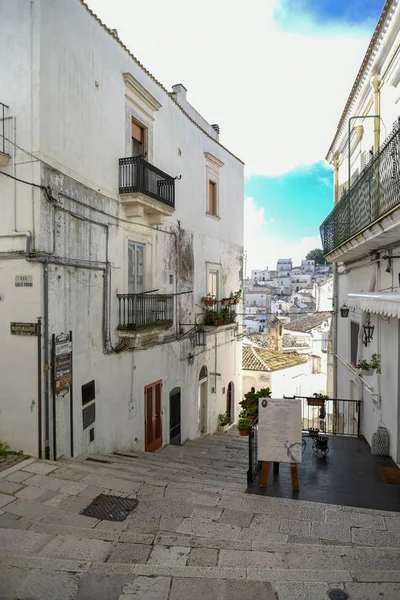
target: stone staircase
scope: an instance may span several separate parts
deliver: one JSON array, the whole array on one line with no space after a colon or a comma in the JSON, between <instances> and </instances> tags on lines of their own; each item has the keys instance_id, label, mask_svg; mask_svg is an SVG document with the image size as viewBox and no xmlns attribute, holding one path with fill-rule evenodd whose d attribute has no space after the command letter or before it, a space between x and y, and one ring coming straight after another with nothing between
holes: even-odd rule
<instances>
[{"instance_id":1,"label":"stone staircase","mask_svg":"<svg viewBox=\"0 0 400 600\"><path fill-rule=\"evenodd\" d=\"M328 598L329 591L341 590L354 600L400 599L400 514L251 495L246 494L247 439L238 437L233 428L228 434L207 436L178 447L170 446L154 454L135 452L91 456L81 460L31 461L18 465L0 479L0 599L81 600L204 600L319 600ZM81 516L80 511L100 493L138 499L138 506L122 523Z\"/></svg>"}]
</instances>

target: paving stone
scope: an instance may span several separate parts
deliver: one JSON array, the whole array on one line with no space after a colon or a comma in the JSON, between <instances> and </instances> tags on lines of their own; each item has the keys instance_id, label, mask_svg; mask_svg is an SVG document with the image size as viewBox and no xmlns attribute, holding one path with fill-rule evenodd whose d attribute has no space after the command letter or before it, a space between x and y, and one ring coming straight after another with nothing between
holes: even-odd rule
<instances>
[{"instance_id":1,"label":"paving stone","mask_svg":"<svg viewBox=\"0 0 400 600\"><path fill-rule=\"evenodd\" d=\"M316 521L325 522L325 511L326 505L321 505L317 503L311 503L307 505L305 504L299 506L299 513L298 518L301 520Z\"/></svg>"},{"instance_id":2,"label":"paving stone","mask_svg":"<svg viewBox=\"0 0 400 600\"><path fill-rule=\"evenodd\" d=\"M31 520L12 513L5 512L0 515L0 528L6 528L26 530L30 528L32 524Z\"/></svg>"},{"instance_id":3,"label":"paving stone","mask_svg":"<svg viewBox=\"0 0 400 600\"><path fill-rule=\"evenodd\" d=\"M238 580L234 581L225 580L199 579L186 579L174 578L172 582L170 600L186 600L189 598L193 600L277 600L270 584L265 582L249 581L242 581Z\"/></svg>"},{"instance_id":4,"label":"paving stone","mask_svg":"<svg viewBox=\"0 0 400 600\"><path fill-rule=\"evenodd\" d=\"M100 487L103 489L107 489L125 492L130 493L135 493L140 489L141 482L137 482L116 478L118 477L103 476L96 474L88 474L81 479L81 483L98 487Z\"/></svg>"},{"instance_id":5,"label":"paving stone","mask_svg":"<svg viewBox=\"0 0 400 600\"><path fill-rule=\"evenodd\" d=\"M124 532L128 528L128 524L126 520L121 522L113 521L101 520L96 527L101 530L106 531Z\"/></svg>"},{"instance_id":6,"label":"paving stone","mask_svg":"<svg viewBox=\"0 0 400 600\"><path fill-rule=\"evenodd\" d=\"M185 566L187 562L188 556L191 548L186 547L174 546L170 547L164 546L154 546L149 559L148 562L149 565L162 565L181 566Z\"/></svg>"},{"instance_id":7,"label":"paving stone","mask_svg":"<svg viewBox=\"0 0 400 600\"><path fill-rule=\"evenodd\" d=\"M24 471L26 471L37 474L46 475L54 471L60 467L56 466L53 465L49 464L45 462L35 462L24 467Z\"/></svg>"},{"instance_id":8,"label":"paving stone","mask_svg":"<svg viewBox=\"0 0 400 600\"><path fill-rule=\"evenodd\" d=\"M325 512L325 517L326 523L341 524L345 524L351 527L356 527L385 530L386 529L384 517L377 515L372 515L354 512L347 512L332 510L328 508Z\"/></svg>"},{"instance_id":9,"label":"paving stone","mask_svg":"<svg viewBox=\"0 0 400 600\"><path fill-rule=\"evenodd\" d=\"M157 486L144 483L141 486L138 492L137 497L139 501L147 501L147 502L165 498L164 497L164 487Z\"/></svg>"},{"instance_id":10,"label":"paving stone","mask_svg":"<svg viewBox=\"0 0 400 600\"><path fill-rule=\"evenodd\" d=\"M244 567L257 566L261 566L269 568L283 568L287 567L286 556L284 553L249 551L242 551L228 550L220 549L218 565L222 567L233 567L240 566Z\"/></svg>"},{"instance_id":11,"label":"paving stone","mask_svg":"<svg viewBox=\"0 0 400 600\"><path fill-rule=\"evenodd\" d=\"M128 583L132 581L132 577L124 575L105 575L88 573L84 573L81 578L79 584L79 591L76 600L119 600L119 598L122 593L123 587Z\"/></svg>"},{"instance_id":12,"label":"paving stone","mask_svg":"<svg viewBox=\"0 0 400 600\"><path fill-rule=\"evenodd\" d=\"M351 599L360 600L398 600L400 597L400 583L350 583L346 583L346 590L348 592Z\"/></svg>"},{"instance_id":13,"label":"paving stone","mask_svg":"<svg viewBox=\"0 0 400 600\"><path fill-rule=\"evenodd\" d=\"M1 560L2 566L15 566L28 569L41 569L51 571L60 571L80 573L87 572L92 562L80 560L72 560L53 558L49 558L35 555L35 556L20 554L15 555L4 555Z\"/></svg>"},{"instance_id":14,"label":"paving stone","mask_svg":"<svg viewBox=\"0 0 400 600\"><path fill-rule=\"evenodd\" d=\"M162 515L161 518L159 528L160 531L168 531L175 532L183 522L183 517L174 517L166 516Z\"/></svg>"},{"instance_id":15,"label":"paving stone","mask_svg":"<svg viewBox=\"0 0 400 600\"><path fill-rule=\"evenodd\" d=\"M194 520L190 519L184 519L184 520L177 530L178 533L184 533L198 535L203 537L207 537L224 540L237 540L239 537L241 532L241 528L237 526L219 523Z\"/></svg>"},{"instance_id":16,"label":"paving stone","mask_svg":"<svg viewBox=\"0 0 400 600\"><path fill-rule=\"evenodd\" d=\"M15 598L19 597L18 592L25 579L29 576L29 570L18 567L12 567L0 565L0 595L9 598Z\"/></svg>"},{"instance_id":17,"label":"paving stone","mask_svg":"<svg viewBox=\"0 0 400 600\"><path fill-rule=\"evenodd\" d=\"M237 525L241 527L249 527L251 522L253 518L253 513L247 513L243 511L232 510L228 509L224 509L221 515L218 520L218 522L228 524Z\"/></svg>"},{"instance_id":18,"label":"paving stone","mask_svg":"<svg viewBox=\"0 0 400 600\"><path fill-rule=\"evenodd\" d=\"M195 509L193 503L186 502L180 501L173 501L173 502L165 500L159 503L152 503L149 505L142 506L139 503L139 507L141 506L141 510L145 511L150 505L150 510L154 511L154 516L157 516L157 508L159 511L159 517L162 514L167 515L173 517L190 517Z\"/></svg>"},{"instance_id":19,"label":"paving stone","mask_svg":"<svg viewBox=\"0 0 400 600\"><path fill-rule=\"evenodd\" d=\"M160 520L159 518L142 518L141 519L139 515L135 515L135 518L130 519L128 516L127 522L128 526L128 530L134 530L135 532L139 532L144 534L148 533L149 534L157 534L159 530Z\"/></svg>"},{"instance_id":20,"label":"paving stone","mask_svg":"<svg viewBox=\"0 0 400 600\"><path fill-rule=\"evenodd\" d=\"M0 493L7 494L13 494L19 490L23 487L23 484L10 481L6 480L0 480Z\"/></svg>"},{"instance_id":21,"label":"paving stone","mask_svg":"<svg viewBox=\"0 0 400 600\"><path fill-rule=\"evenodd\" d=\"M78 497L83 497L92 500L103 492L103 488L96 486L87 485L82 491L78 493Z\"/></svg>"},{"instance_id":22,"label":"paving stone","mask_svg":"<svg viewBox=\"0 0 400 600\"><path fill-rule=\"evenodd\" d=\"M388 531L393 533L397 535L400 535L400 516L398 517L385 517L384 521L385 519L386 528Z\"/></svg>"},{"instance_id":23,"label":"paving stone","mask_svg":"<svg viewBox=\"0 0 400 600\"><path fill-rule=\"evenodd\" d=\"M78 586L81 575L71 573L39 570L33 570L23 582L18 589L18 599L25 600L55 600L55 589L57 600L74 600L78 591Z\"/></svg>"},{"instance_id":24,"label":"paving stone","mask_svg":"<svg viewBox=\"0 0 400 600\"><path fill-rule=\"evenodd\" d=\"M85 471L78 471L72 468L64 467L60 467L54 474L55 478L62 479L68 481L79 481L88 473ZM53 477L53 473L49 473L49 477Z\"/></svg>"},{"instance_id":25,"label":"paving stone","mask_svg":"<svg viewBox=\"0 0 400 600\"><path fill-rule=\"evenodd\" d=\"M29 473L23 470L19 470L21 471L16 471L13 473L8 474L5 481L9 481L19 483L23 482L32 477L32 473Z\"/></svg>"},{"instance_id":26,"label":"paving stone","mask_svg":"<svg viewBox=\"0 0 400 600\"><path fill-rule=\"evenodd\" d=\"M222 513L222 509L215 508L213 507L209 507L205 506L204 508L195 508L192 512L190 516L191 519L195 520L204 521L202 520L211 521L217 521L220 517Z\"/></svg>"},{"instance_id":27,"label":"paving stone","mask_svg":"<svg viewBox=\"0 0 400 600\"><path fill-rule=\"evenodd\" d=\"M41 533L47 533L53 536L60 535L71 535L79 536L79 538L94 539L99 539L107 541L118 541L120 534L119 532L109 531L104 531L103 529L95 528L79 528L63 525L57 525L40 522L38 523L33 523L29 530Z\"/></svg>"},{"instance_id":28,"label":"paving stone","mask_svg":"<svg viewBox=\"0 0 400 600\"><path fill-rule=\"evenodd\" d=\"M400 536L397 536L392 533L378 530L374 530L357 528L352 528L352 542L356 544L360 544L372 546L377 546L400 547Z\"/></svg>"},{"instance_id":29,"label":"paving stone","mask_svg":"<svg viewBox=\"0 0 400 600\"><path fill-rule=\"evenodd\" d=\"M123 532L119 535L119 542L134 543L152 544L154 540L154 535L131 531Z\"/></svg>"},{"instance_id":30,"label":"paving stone","mask_svg":"<svg viewBox=\"0 0 400 600\"><path fill-rule=\"evenodd\" d=\"M75 481L69 481L64 485L60 487L59 491L64 494L75 495L77 495L88 487L86 484L77 482Z\"/></svg>"},{"instance_id":31,"label":"paving stone","mask_svg":"<svg viewBox=\"0 0 400 600\"><path fill-rule=\"evenodd\" d=\"M28 485L15 494L16 497L19 498L26 500L34 500L43 495L44 491L46 491L41 488L37 487Z\"/></svg>"},{"instance_id":32,"label":"paving stone","mask_svg":"<svg viewBox=\"0 0 400 600\"><path fill-rule=\"evenodd\" d=\"M55 508L48 507L49 511L50 509L54 512L47 513L42 517L41 521L45 523L57 525L63 525L70 526L78 528L86 528L95 527L99 522L99 520L94 518L85 516L70 512L59 510Z\"/></svg>"},{"instance_id":33,"label":"paving stone","mask_svg":"<svg viewBox=\"0 0 400 600\"><path fill-rule=\"evenodd\" d=\"M265 515L255 514L250 526L250 529L261 529L266 530L269 532L275 532L279 531L279 519L271 517Z\"/></svg>"},{"instance_id":34,"label":"paving stone","mask_svg":"<svg viewBox=\"0 0 400 600\"><path fill-rule=\"evenodd\" d=\"M355 571L364 571L367 569L375 569L398 570L400 563L400 557L396 556L377 556L376 554L373 556L366 556L364 555L360 557L343 556L344 567L352 572ZM376 552L376 548L374 548L374 552Z\"/></svg>"},{"instance_id":35,"label":"paving stone","mask_svg":"<svg viewBox=\"0 0 400 600\"><path fill-rule=\"evenodd\" d=\"M217 549L205 548L192 548L189 555L188 564L190 566L210 566L212 567L217 565L219 552Z\"/></svg>"},{"instance_id":36,"label":"paving stone","mask_svg":"<svg viewBox=\"0 0 400 600\"><path fill-rule=\"evenodd\" d=\"M9 504L15 501L15 497L8 494L6 494L0 493L0 508Z\"/></svg>"},{"instance_id":37,"label":"paving stone","mask_svg":"<svg viewBox=\"0 0 400 600\"><path fill-rule=\"evenodd\" d=\"M232 510L239 510L237 511L245 510L250 513L254 511L248 510L244 507L244 498L228 496L224 495L218 504L219 508L226 508Z\"/></svg>"},{"instance_id":38,"label":"paving stone","mask_svg":"<svg viewBox=\"0 0 400 600\"><path fill-rule=\"evenodd\" d=\"M124 586L123 593L120 598L120 600L167 600L169 594L171 583L171 579L168 577L151 577L139 576L131 583Z\"/></svg>"},{"instance_id":39,"label":"paving stone","mask_svg":"<svg viewBox=\"0 0 400 600\"><path fill-rule=\"evenodd\" d=\"M325 547L320 549L318 553L308 552L304 550L297 552L291 552L287 554L287 564L290 569L306 569L312 567L316 569L322 569L326 568L343 570L344 569L350 569L349 565L348 565L341 555L334 555L324 552Z\"/></svg>"},{"instance_id":40,"label":"paving stone","mask_svg":"<svg viewBox=\"0 0 400 600\"><path fill-rule=\"evenodd\" d=\"M45 500L44 504L48 506L54 507L58 507L61 504L68 499L68 498L67 494L56 493L52 498Z\"/></svg>"},{"instance_id":41,"label":"paving stone","mask_svg":"<svg viewBox=\"0 0 400 600\"><path fill-rule=\"evenodd\" d=\"M134 569L134 574L138 575L155 576L166 576L190 578L233 579L231 580L246 579L246 568L214 567L203 567L183 566L161 565L154 565L150 564L142 565L137 565L133 565ZM114 566L107 563L103 566L108 567Z\"/></svg>"},{"instance_id":42,"label":"paving stone","mask_svg":"<svg viewBox=\"0 0 400 600\"><path fill-rule=\"evenodd\" d=\"M308 536L293 535L289 535L288 538L287 542L293 544L310 544L310 542L315 545L322 545L322 540L315 538L311 538ZM324 540L326 541L324 542L335 543L334 541L330 540Z\"/></svg>"},{"instance_id":43,"label":"paving stone","mask_svg":"<svg viewBox=\"0 0 400 600\"><path fill-rule=\"evenodd\" d=\"M278 582L273 585L279 600L327 600L327 594L330 589L344 589L344 585L341 583L335 584L312 582L311 583L307 582ZM351 600L359 600L359 596L354 596Z\"/></svg>"},{"instance_id":44,"label":"paving stone","mask_svg":"<svg viewBox=\"0 0 400 600\"><path fill-rule=\"evenodd\" d=\"M227 547L227 542L223 540L199 537L192 537L176 534L161 534L156 536L153 544L165 545L169 546L174 545L185 546L195 548L210 548L219 549ZM229 540L228 545L230 549L245 550L251 550L251 541L245 540Z\"/></svg>"},{"instance_id":45,"label":"paving stone","mask_svg":"<svg viewBox=\"0 0 400 600\"><path fill-rule=\"evenodd\" d=\"M400 583L400 570L398 567L397 569L387 570L378 570L374 569L366 570L352 570L351 573L354 580L360 582L369 582L373 583L386 582L395 582Z\"/></svg>"},{"instance_id":46,"label":"paving stone","mask_svg":"<svg viewBox=\"0 0 400 600\"><path fill-rule=\"evenodd\" d=\"M293 581L298 582L302 581L307 582L325 582L338 581L343 582L352 581L352 577L349 571L345 570L331 570L327 568L323 569L271 569L260 567L250 567L246 569L248 579L272 581Z\"/></svg>"},{"instance_id":47,"label":"paving stone","mask_svg":"<svg viewBox=\"0 0 400 600\"><path fill-rule=\"evenodd\" d=\"M12 529L0 529L0 552L5 552L10 554L19 552L26 553L32 553L37 551L44 545L51 540L51 536L32 532Z\"/></svg>"},{"instance_id":48,"label":"paving stone","mask_svg":"<svg viewBox=\"0 0 400 600\"><path fill-rule=\"evenodd\" d=\"M189 495L188 501L202 506L217 506L218 503L220 499L220 497L215 495L201 494L197 493L193 493L190 497Z\"/></svg>"},{"instance_id":49,"label":"paving stone","mask_svg":"<svg viewBox=\"0 0 400 600\"><path fill-rule=\"evenodd\" d=\"M66 498L58 506L63 510L71 512L75 512L78 513L88 506L90 502L87 498L79 497L72 495L67 495L66 493Z\"/></svg>"},{"instance_id":50,"label":"paving stone","mask_svg":"<svg viewBox=\"0 0 400 600\"><path fill-rule=\"evenodd\" d=\"M311 528L311 523L307 521L295 520L281 519L280 532L292 535L310 536Z\"/></svg>"},{"instance_id":51,"label":"paving stone","mask_svg":"<svg viewBox=\"0 0 400 600\"><path fill-rule=\"evenodd\" d=\"M152 549L151 545L128 543L117 543L113 549L108 560L108 562L112 563L116 562L123 563L146 563Z\"/></svg>"},{"instance_id":52,"label":"paving stone","mask_svg":"<svg viewBox=\"0 0 400 600\"><path fill-rule=\"evenodd\" d=\"M240 539L245 540L256 540L263 541L267 543L286 543L288 540L288 535L281 532L276 532L263 528L249 527L251 528L243 528L240 534Z\"/></svg>"},{"instance_id":53,"label":"paving stone","mask_svg":"<svg viewBox=\"0 0 400 600\"><path fill-rule=\"evenodd\" d=\"M101 540L93 539L80 539L74 536L66 535L59 535L47 544L40 552L40 556L47 556L88 560L96 560L100 561L105 560L112 550L112 543Z\"/></svg>"},{"instance_id":54,"label":"paving stone","mask_svg":"<svg viewBox=\"0 0 400 600\"><path fill-rule=\"evenodd\" d=\"M313 522L311 528L311 537L316 538L324 539L337 540L343 542L351 542L351 533L350 528L347 524L333 523L327 523Z\"/></svg>"},{"instance_id":55,"label":"paving stone","mask_svg":"<svg viewBox=\"0 0 400 600\"><path fill-rule=\"evenodd\" d=\"M40 488L55 491L57 491L66 483L62 480L60 480L55 477L48 477L44 475L40 474L35 474L28 480L28 485L33 486Z\"/></svg>"}]
</instances>

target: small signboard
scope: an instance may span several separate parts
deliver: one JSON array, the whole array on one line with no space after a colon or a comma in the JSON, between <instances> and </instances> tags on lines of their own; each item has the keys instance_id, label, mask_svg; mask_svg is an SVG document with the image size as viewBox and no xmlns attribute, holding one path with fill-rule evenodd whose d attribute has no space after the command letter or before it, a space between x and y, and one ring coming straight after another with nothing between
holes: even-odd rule
<instances>
[{"instance_id":1,"label":"small signboard","mask_svg":"<svg viewBox=\"0 0 400 600\"><path fill-rule=\"evenodd\" d=\"M33 276L31 275L16 275L15 278L15 287L33 287Z\"/></svg>"},{"instance_id":2,"label":"small signboard","mask_svg":"<svg viewBox=\"0 0 400 600\"><path fill-rule=\"evenodd\" d=\"M261 398L259 402L258 458L261 461L270 462L301 463L302 457L302 437L301 414L301 399L283 399Z\"/></svg>"},{"instance_id":3,"label":"small signboard","mask_svg":"<svg viewBox=\"0 0 400 600\"><path fill-rule=\"evenodd\" d=\"M58 392L64 389L69 388L72 384L72 342L63 340L64 341L56 341L54 347L54 388L56 392Z\"/></svg>"},{"instance_id":4,"label":"small signboard","mask_svg":"<svg viewBox=\"0 0 400 600\"><path fill-rule=\"evenodd\" d=\"M13 335L37 336L37 323L30 323L14 322L10 322L10 333Z\"/></svg>"}]
</instances>

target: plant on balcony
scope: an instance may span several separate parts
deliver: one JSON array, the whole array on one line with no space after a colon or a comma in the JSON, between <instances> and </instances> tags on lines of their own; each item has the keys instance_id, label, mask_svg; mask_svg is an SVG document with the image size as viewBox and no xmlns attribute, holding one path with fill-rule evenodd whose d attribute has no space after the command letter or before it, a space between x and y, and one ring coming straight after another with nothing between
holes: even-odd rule
<instances>
[{"instance_id":1,"label":"plant on balcony","mask_svg":"<svg viewBox=\"0 0 400 600\"><path fill-rule=\"evenodd\" d=\"M249 430L252 423L251 419L247 417L243 417L238 419L238 426L239 434L242 436L248 436L249 434Z\"/></svg>"},{"instance_id":2,"label":"plant on balcony","mask_svg":"<svg viewBox=\"0 0 400 600\"><path fill-rule=\"evenodd\" d=\"M240 301L242 293L242 290L240 289L234 293L234 304L238 304Z\"/></svg>"},{"instance_id":3,"label":"plant on balcony","mask_svg":"<svg viewBox=\"0 0 400 600\"><path fill-rule=\"evenodd\" d=\"M230 298L222 298L221 303L224 307L225 306L230 304Z\"/></svg>"},{"instance_id":4,"label":"plant on balcony","mask_svg":"<svg viewBox=\"0 0 400 600\"><path fill-rule=\"evenodd\" d=\"M371 376L376 372L377 374L381 374L381 355L374 353L369 361L365 360L365 359L356 365L357 368L362 370L362 374L365 376Z\"/></svg>"},{"instance_id":5,"label":"plant on balcony","mask_svg":"<svg viewBox=\"0 0 400 600\"><path fill-rule=\"evenodd\" d=\"M244 399L239 403L242 408L242 413L238 416L242 416L254 419L258 416L258 406L260 398L270 397L271 391L269 387L265 388L261 388L258 392L249 392L244 395Z\"/></svg>"},{"instance_id":6,"label":"plant on balcony","mask_svg":"<svg viewBox=\"0 0 400 600\"><path fill-rule=\"evenodd\" d=\"M214 326L218 326L224 324L224 320L223 315L222 313L215 313L213 316L213 324Z\"/></svg>"},{"instance_id":7,"label":"plant on balcony","mask_svg":"<svg viewBox=\"0 0 400 600\"><path fill-rule=\"evenodd\" d=\"M206 296L202 297L202 302L207 306L212 306L216 303L216 299L214 295L209 294Z\"/></svg>"}]
</instances>

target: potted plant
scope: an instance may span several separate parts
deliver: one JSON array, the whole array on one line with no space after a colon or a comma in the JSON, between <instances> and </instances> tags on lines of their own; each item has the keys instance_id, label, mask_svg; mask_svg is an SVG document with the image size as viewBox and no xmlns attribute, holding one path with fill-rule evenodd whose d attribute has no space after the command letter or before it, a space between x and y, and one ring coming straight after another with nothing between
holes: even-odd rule
<instances>
[{"instance_id":1,"label":"potted plant","mask_svg":"<svg viewBox=\"0 0 400 600\"><path fill-rule=\"evenodd\" d=\"M238 304L240 302L241 294L242 296L242 291L241 289L234 293L234 304Z\"/></svg>"},{"instance_id":2,"label":"potted plant","mask_svg":"<svg viewBox=\"0 0 400 600\"><path fill-rule=\"evenodd\" d=\"M229 300L229 304L231 305L235 304L235 298L233 292L231 292L230 295Z\"/></svg>"},{"instance_id":3,"label":"potted plant","mask_svg":"<svg viewBox=\"0 0 400 600\"><path fill-rule=\"evenodd\" d=\"M224 307L225 306L230 304L230 299L228 298L222 298L221 303Z\"/></svg>"},{"instance_id":4,"label":"potted plant","mask_svg":"<svg viewBox=\"0 0 400 600\"><path fill-rule=\"evenodd\" d=\"M207 306L213 306L216 302L216 301L215 297L210 294L206 295L208 296L202 297L202 302Z\"/></svg>"},{"instance_id":5,"label":"potted plant","mask_svg":"<svg viewBox=\"0 0 400 600\"><path fill-rule=\"evenodd\" d=\"M242 436L248 436L249 434L249 430L252 422L250 418L246 417L239 418L238 425L239 434Z\"/></svg>"},{"instance_id":6,"label":"potted plant","mask_svg":"<svg viewBox=\"0 0 400 600\"><path fill-rule=\"evenodd\" d=\"M218 326L222 324L223 316L221 313L215 313L213 316L213 324L214 326Z\"/></svg>"},{"instance_id":7,"label":"potted plant","mask_svg":"<svg viewBox=\"0 0 400 600\"><path fill-rule=\"evenodd\" d=\"M357 368L362 370L362 375L367 376L372 376L375 372L381 375L381 355L374 353L369 361L364 359L360 363L356 365Z\"/></svg>"},{"instance_id":8,"label":"potted plant","mask_svg":"<svg viewBox=\"0 0 400 600\"><path fill-rule=\"evenodd\" d=\"M230 416L228 412L223 413L219 414L218 419L219 417L219 424L218 431L221 433L225 433L229 427L230 425Z\"/></svg>"}]
</instances>

